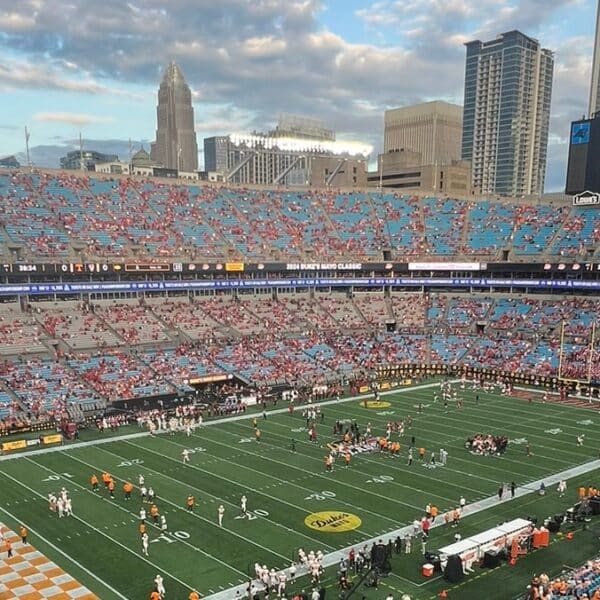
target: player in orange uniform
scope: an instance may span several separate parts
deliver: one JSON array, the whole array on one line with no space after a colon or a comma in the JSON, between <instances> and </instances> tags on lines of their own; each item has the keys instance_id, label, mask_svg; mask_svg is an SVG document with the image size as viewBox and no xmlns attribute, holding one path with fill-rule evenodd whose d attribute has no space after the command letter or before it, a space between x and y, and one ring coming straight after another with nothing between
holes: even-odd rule
<instances>
[{"instance_id":1,"label":"player in orange uniform","mask_svg":"<svg viewBox=\"0 0 600 600\"><path fill-rule=\"evenodd\" d=\"M26 545L27 543L28 532L27 528L23 525L21 525L20 530L20 534L22 542L22 543Z\"/></svg>"},{"instance_id":2,"label":"player in orange uniform","mask_svg":"<svg viewBox=\"0 0 600 600\"><path fill-rule=\"evenodd\" d=\"M139 532L139 534L142 535L145 533L146 533L146 525L144 521L141 521L138 528Z\"/></svg>"},{"instance_id":3,"label":"player in orange uniform","mask_svg":"<svg viewBox=\"0 0 600 600\"><path fill-rule=\"evenodd\" d=\"M114 481L111 477L108 483L108 490L111 497L112 498L114 499L114 495L115 485Z\"/></svg>"},{"instance_id":4,"label":"player in orange uniform","mask_svg":"<svg viewBox=\"0 0 600 600\"><path fill-rule=\"evenodd\" d=\"M125 499L126 501L130 500L132 491L133 491L133 486L131 482L127 481L123 484L123 490L125 495Z\"/></svg>"},{"instance_id":5,"label":"player in orange uniform","mask_svg":"<svg viewBox=\"0 0 600 600\"><path fill-rule=\"evenodd\" d=\"M99 482L97 477L96 474L93 474L90 479L90 481L92 488L93 491L98 491L98 484Z\"/></svg>"},{"instance_id":6,"label":"player in orange uniform","mask_svg":"<svg viewBox=\"0 0 600 600\"><path fill-rule=\"evenodd\" d=\"M158 524L159 518L159 510L156 504L151 505L150 513L151 517L152 517L155 524Z\"/></svg>"},{"instance_id":7,"label":"player in orange uniform","mask_svg":"<svg viewBox=\"0 0 600 600\"><path fill-rule=\"evenodd\" d=\"M150 600L160 600L160 595L155 589L150 595Z\"/></svg>"},{"instance_id":8,"label":"player in orange uniform","mask_svg":"<svg viewBox=\"0 0 600 600\"><path fill-rule=\"evenodd\" d=\"M200 600L200 596L198 592L196 590L192 590L189 595L188 598L188 600Z\"/></svg>"},{"instance_id":9,"label":"player in orange uniform","mask_svg":"<svg viewBox=\"0 0 600 600\"><path fill-rule=\"evenodd\" d=\"M191 512L194 508L195 500L194 496L190 494L191 495L188 495L186 502L187 510Z\"/></svg>"},{"instance_id":10,"label":"player in orange uniform","mask_svg":"<svg viewBox=\"0 0 600 600\"><path fill-rule=\"evenodd\" d=\"M108 488L109 483L111 479L111 478L110 474L107 472L103 472L102 476L103 484Z\"/></svg>"}]
</instances>

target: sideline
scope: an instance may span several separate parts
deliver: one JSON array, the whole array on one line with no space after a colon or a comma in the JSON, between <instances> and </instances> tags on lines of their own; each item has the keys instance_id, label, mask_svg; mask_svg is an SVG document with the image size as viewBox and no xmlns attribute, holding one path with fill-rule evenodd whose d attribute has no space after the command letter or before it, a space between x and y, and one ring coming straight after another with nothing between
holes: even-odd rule
<instances>
[{"instance_id":1,"label":"sideline","mask_svg":"<svg viewBox=\"0 0 600 600\"><path fill-rule=\"evenodd\" d=\"M515 489L515 498L520 498L537 492L542 482L548 487L553 486L563 479L567 480L600 468L600 459L591 461L538 480L529 482ZM350 550L365 545L371 545L377 541L386 544L399 536L402 537L411 532L413 528L412 524L390 532L351 545L347 547L325 555L322 563L325 568L339 564L340 560L347 557ZM470 516L511 501L510 495L505 494L503 500L498 500L497 494L465 506L461 518ZM206 597L203 600L231 600L239 590L242 597L247 587L247 583ZM307 574L307 567L297 566L296 578ZM441 527L444 523L441 519L436 523L432 524L432 528ZM411 581L412 586L420 587L431 582L427 581L420 584ZM289 576L289 568L283 571ZM258 586L260 590L263 586Z\"/></svg>"},{"instance_id":2,"label":"sideline","mask_svg":"<svg viewBox=\"0 0 600 600\"><path fill-rule=\"evenodd\" d=\"M120 441L124 441L146 437L152 435L147 431L143 431L138 433L119 435L82 442L76 442L53 447L0 456L0 462L8 460L13 460L25 457L41 455L68 450L110 443ZM380 393L380 397L395 394L405 394L410 392L439 386L439 381L430 383L408 386ZM252 418L252 415L245 413L229 416L204 422L201 427L205 427ZM325 406L333 404L339 404L359 400L369 399L369 395L364 394L355 396L337 399L315 402L313 406ZM287 413L289 408L285 407L267 411L267 414L272 415ZM158 435L169 433L168 431L158 431L153 434ZM308 404L300 404L296 408L308 406ZM261 413L256 413L257 419Z\"/></svg>"}]
</instances>

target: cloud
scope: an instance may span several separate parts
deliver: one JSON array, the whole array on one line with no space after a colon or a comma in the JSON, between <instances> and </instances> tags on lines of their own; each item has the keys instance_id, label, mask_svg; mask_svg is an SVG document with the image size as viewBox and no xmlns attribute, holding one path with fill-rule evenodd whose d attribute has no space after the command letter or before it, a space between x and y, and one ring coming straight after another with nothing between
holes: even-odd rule
<instances>
[{"instance_id":1,"label":"cloud","mask_svg":"<svg viewBox=\"0 0 600 600\"><path fill-rule=\"evenodd\" d=\"M98 82L89 76L82 78L80 72L68 75L61 69L46 61L45 64L35 64L29 61L21 60L0 62L0 91L13 91L18 89L53 90L58 90L77 93L111 95L127 96L131 98L139 98L138 95L125 90L107 86Z\"/></svg>"},{"instance_id":2,"label":"cloud","mask_svg":"<svg viewBox=\"0 0 600 600\"><path fill-rule=\"evenodd\" d=\"M367 32L364 40L383 40L376 43L356 43L326 29L319 20L326 0L168 0L129 0L104 0L101 4L82 0L19 0L0 19L0 51L7 50L11 56L0 65L0 89L58 89L80 94L127 95L133 83L155 91L165 65L171 58L179 62L194 93L197 129L202 134L228 133L241 127L262 130L270 128L282 110L323 119L338 130L340 137L357 138L381 147L384 109L437 98L461 102L463 94L465 40L494 38L500 32L519 28L556 50L556 73L552 114L552 134L557 146L549 148L553 182L563 154L569 119L585 112L591 46L590 37L570 36L553 29L555 21L577 8L579 0L544 0L542 9L540 0L379 0L366 5L354 13ZM149 135L155 123L148 123Z\"/></svg>"},{"instance_id":3,"label":"cloud","mask_svg":"<svg viewBox=\"0 0 600 600\"><path fill-rule=\"evenodd\" d=\"M114 120L112 117L99 116L79 113L61 112L39 112L34 115L34 120L42 122L51 122L62 123L81 126L102 123L108 123Z\"/></svg>"}]
</instances>

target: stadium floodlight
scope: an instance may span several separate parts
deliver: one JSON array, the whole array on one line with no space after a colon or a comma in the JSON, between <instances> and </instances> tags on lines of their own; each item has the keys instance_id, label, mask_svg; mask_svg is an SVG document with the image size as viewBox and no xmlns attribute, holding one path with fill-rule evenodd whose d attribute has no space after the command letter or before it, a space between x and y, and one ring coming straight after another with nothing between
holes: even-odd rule
<instances>
[{"instance_id":1,"label":"stadium floodlight","mask_svg":"<svg viewBox=\"0 0 600 600\"><path fill-rule=\"evenodd\" d=\"M369 157L373 150L372 146L361 142L351 141L319 141L306 139L287 137L276 137L251 134L236 133L230 135L230 139L236 146L245 145L253 148L260 146L270 149L277 149L286 152L294 152L325 153L339 155L360 156Z\"/></svg>"}]
</instances>

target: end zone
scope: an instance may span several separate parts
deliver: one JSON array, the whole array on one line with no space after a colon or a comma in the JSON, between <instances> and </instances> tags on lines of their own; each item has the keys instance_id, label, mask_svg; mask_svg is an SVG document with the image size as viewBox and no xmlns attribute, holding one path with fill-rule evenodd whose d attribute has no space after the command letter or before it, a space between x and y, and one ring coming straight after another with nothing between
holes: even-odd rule
<instances>
[{"instance_id":1,"label":"end zone","mask_svg":"<svg viewBox=\"0 0 600 600\"><path fill-rule=\"evenodd\" d=\"M61 598L65 600L73 599L84 600L100 600L99 598L44 555L29 544L24 544L20 536L0 522L0 528L4 541L1 548L3 559L0 568L0 600L10 600L16 598L26 598L30 600L41 600L52 597ZM12 557L6 558L6 542L10 542L12 546Z\"/></svg>"}]
</instances>

